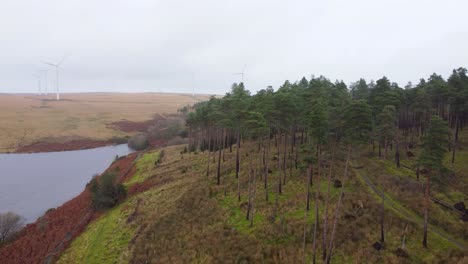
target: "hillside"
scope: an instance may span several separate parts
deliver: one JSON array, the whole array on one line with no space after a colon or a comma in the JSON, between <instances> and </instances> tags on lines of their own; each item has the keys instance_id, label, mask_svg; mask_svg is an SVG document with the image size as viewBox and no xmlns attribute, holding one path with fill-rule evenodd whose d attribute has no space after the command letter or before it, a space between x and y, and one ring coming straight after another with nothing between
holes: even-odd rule
<instances>
[{"instance_id":1,"label":"hillside","mask_svg":"<svg viewBox=\"0 0 468 264\"><path fill-rule=\"evenodd\" d=\"M235 148L230 152L228 148L222 153L225 159L221 166L222 184L217 186L215 161L219 155L212 155L210 175L206 177L207 161L207 152L182 153L184 146L175 146L143 154L136 163L136 173L124 182L129 189L130 197L123 203L107 212L88 225L84 232L75 239L59 259L58 263L147 263L192 262L210 263L225 262L247 263L253 262L295 263L303 261L304 255L303 239L306 232L305 257L310 263L313 250L312 240L315 202L311 199L311 209L306 215L305 204L307 178L303 169L290 169L276 208L274 185L278 177L275 156L271 157L272 172L269 177L269 201L265 202L264 180L260 172L256 177L256 188L251 187L251 192L255 193L253 227L246 218L248 195L248 167L255 166L256 144L246 143L241 146L241 172L240 177L241 201L237 201L237 182L233 170L235 158ZM466 261L466 241L468 233L466 224L458 220L458 214L435 203L431 205L429 248L425 249L421 244L422 234L420 202L421 198L411 189L412 185L401 182L414 181L414 173L406 168L396 169L390 161L380 160L369 153L365 160L352 160L350 173L344 189L343 207L339 215L332 263L422 263L437 262L454 263ZM380 196L378 192L383 186L385 193L385 248L379 251L372 246L380 237ZM332 169L332 179L343 179L345 149L336 151L336 164ZM434 195L443 198L450 204L466 198L454 189L447 192L435 192ZM321 176L318 217L323 218L327 176ZM331 220L341 188L332 187L329 214ZM465 162L457 162L454 168L462 173L466 173ZM317 239L317 253L322 252L321 239ZM371 181L377 189L377 194L366 181ZM404 251L398 250L401 246L403 237L405 241ZM323 164L323 170L328 171L328 164ZM318 186L315 178L312 190ZM321 226L316 237L321 238ZM402 162L411 163L411 159L406 159ZM459 156L467 155L466 149ZM161 150L165 154L160 157Z\"/></svg>"}]
</instances>

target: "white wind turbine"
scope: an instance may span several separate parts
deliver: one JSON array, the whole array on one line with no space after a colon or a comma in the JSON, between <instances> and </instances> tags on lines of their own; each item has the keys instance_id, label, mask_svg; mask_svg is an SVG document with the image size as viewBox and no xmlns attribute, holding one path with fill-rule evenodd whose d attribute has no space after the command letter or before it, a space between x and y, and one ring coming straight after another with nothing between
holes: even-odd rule
<instances>
[{"instance_id":1,"label":"white wind turbine","mask_svg":"<svg viewBox=\"0 0 468 264\"><path fill-rule=\"evenodd\" d=\"M39 74L36 75L37 79L38 93L38 95L41 95L42 94L41 87L41 75Z\"/></svg>"},{"instance_id":2,"label":"white wind turbine","mask_svg":"<svg viewBox=\"0 0 468 264\"><path fill-rule=\"evenodd\" d=\"M47 85L48 87L47 78L47 74L48 70L38 70L39 74L38 74L41 84L44 83L44 89L41 90L43 91L39 93L41 94L43 94L47 95ZM42 77L44 77L44 82L42 82ZM42 89L42 84L41 87Z\"/></svg>"},{"instance_id":3,"label":"white wind turbine","mask_svg":"<svg viewBox=\"0 0 468 264\"><path fill-rule=\"evenodd\" d=\"M44 92L45 90L44 94L47 95L48 93L48 70L44 70L46 69L42 70L39 70L39 73L42 74L43 74L44 78ZM40 75L40 78L42 78L42 75Z\"/></svg>"},{"instance_id":4,"label":"white wind turbine","mask_svg":"<svg viewBox=\"0 0 468 264\"><path fill-rule=\"evenodd\" d=\"M244 74L246 66L247 65L245 65L242 71L242 72L235 73L232 75L241 75L241 80L243 84L244 81Z\"/></svg>"},{"instance_id":5,"label":"white wind turbine","mask_svg":"<svg viewBox=\"0 0 468 264\"><path fill-rule=\"evenodd\" d=\"M55 67L56 71L56 100L60 100L59 80L59 68L60 66L63 62L65 58L64 56L58 63L52 63L43 61L43 63L51 66Z\"/></svg>"},{"instance_id":6,"label":"white wind turbine","mask_svg":"<svg viewBox=\"0 0 468 264\"><path fill-rule=\"evenodd\" d=\"M196 96L195 95L195 75L192 71L192 97Z\"/></svg>"}]
</instances>

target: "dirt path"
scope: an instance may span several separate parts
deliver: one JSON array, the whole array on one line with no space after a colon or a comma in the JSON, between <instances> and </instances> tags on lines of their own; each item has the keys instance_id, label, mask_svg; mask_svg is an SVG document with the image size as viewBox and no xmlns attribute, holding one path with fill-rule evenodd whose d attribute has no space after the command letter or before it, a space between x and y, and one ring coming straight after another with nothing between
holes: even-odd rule
<instances>
[{"instance_id":1,"label":"dirt path","mask_svg":"<svg viewBox=\"0 0 468 264\"><path fill-rule=\"evenodd\" d=\"M384 193L385 201L385 206L388 207L397 212L404 217L409 221L417 224L422 227L423 223L422 219L419 219L413 216L406 210L401 209L397 204ZM452 237L444 232L441 231L437 228L429 224L428 228L431 232L440 237L450 242L455 246L463 250L468 250L468 247L463 243ZM355 175L360 178L360 180L366 184L378 197L382 197L382 193L372 182L368 177L359 173L354 170L356 172Z\"/></svg>"}]
</instances>

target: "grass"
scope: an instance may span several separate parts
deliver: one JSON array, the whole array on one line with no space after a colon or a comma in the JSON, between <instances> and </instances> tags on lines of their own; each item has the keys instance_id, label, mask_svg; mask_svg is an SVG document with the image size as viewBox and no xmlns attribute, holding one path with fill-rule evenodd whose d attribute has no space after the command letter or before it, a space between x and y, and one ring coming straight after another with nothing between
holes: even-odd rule
<instances>
[{"instance_id":1,"label":"grass","mask_svg":"<svg viewBox=\"0 0 468 264\"><path fill-rule=\"evenodd\" d=\"M90 224L84 232L78 238L74 240L69 249L65 252L57 263L99 263L103 264L110 263L126 263L120 260L122 251L126 248L136 230L136 226L128 225L127 219L131 212L130 204L135 203L133 199L132 201L118 206L112 209L96 221Z\"/></svg>"},{"instance_id":2,"label":"grass","mask_svg":"<svg viewBox=\"0 0 468 264\"><path fill-rule=\"evenodd\" d=\"M250 221L246 219L246 211L242 210L237 199L234 195L230 195L225 197L220 197L221 204L223 208L227 209L228 215L227 223L234 228L239 232L243 234L251 234L255 232L258 228L260 226L264 225L266 220L265 217L258 212L254 212L254 226L250 227Z\"/></svg>"},{"instance_id":3,"label":"grass","mask_svg":"<svg viewBox=\"0 0 468 264\"><path fill-rule=\"evenodd\" d=\"M247 169L251 155L241 158L241 201L237 201L237 180L233 171L236 151L226 153L226 162L221 166L226 175L228 196L224 196L224 187L216 185L216 167L212 161L210 177L206 178L206 153L196 155L192 153L180 154L181 146L165 148L164 162L154 166L159 156L158 151L148 152L138 160L136 173L125 183L128 187L136 183L155 183L151 189L127 200L124 204L108 212L91 225L72 245L62 257L61 263L72 263L76 259L85 263L122 263L132 261L136 263L152 262L215 263L265 262L296 263L301 262L303 257L302 244L303 239L306 181L304 171L293 170L293 175L288 174L286 183L283 187L283 193L279 198L279 207L274 218L275 198L275 186L277 182L277 173L274 166L269 177L269 201L265 202L265 191L261 175L257 175L254 224L252 228L246 217L248 185ZM422 232L422 217L390 189L385 186L387 206L385 223L386 241L384 250L377 251L372 248L372 244L379 239L378 225L380 208L380 197L369 190L363 182L361 174L365 173L378 186L386 181L377 168L383 168L383 172L403 178L408 176L405 169L395 169L393 163L376 159L364 160L365 167L361 169L351 169L349 177L345 184L345 194L337 227L335 248L332 263L399 263L404 260L396 256L394 252L401 244L402 228L408 223L406 250L410 256L407 261L413 263L431 263L446 260L454 249L453 244L433 233L429 232L429 249L424 249L421 244ZM311 187L311 209L308 213L307 223L306 259L311 260L312 252L312 235L315 212L315 192L317 185ZM327 188L326 175L322 175L320 187L321 194L319 207L318 252L321 253L321 241L323 222L325 192ZM339 188L331 187L331 202L329 210L329 229L335 211ZM129 213L133 212L138 198L141 202L137 220L131 224L117 220L128 218ZM341 161L336 164L332 179L341 178L344 167ZM109 258L100 259L95 255L97 251L108 252ZM94 249L89 241L100 244ZM433 207L434 218L439 209ZM140 233L135 226L144 226ZM114 229L115 235L105 237ZM250 147L246 142L243 152ZM184 174L181 168L187 168ZM449 233L438 229L443 234Z\"/></svg>"},{"instance_id":4,"label":"grass","mask_svg":"<svg viewBox=\"0 0 468 264\"><path fill-rule=\"evenodd\" d=\"M152 151L144 153L137 161L136 164L137 172L127 181L123 184L127 187L129 187L133 185L133 184L140 183L144 182L147 178L151 176L151 173L156 164L159 159L160 153L159 151Z\"/></svg>"},{"instance_id":5,"label":"grass","mask_svg":"<svg viewBox=\"0 0 468 264\"><path fill-rule=\"evenodd\" d=\"M402 218L414 223L418 224L422 228L423 220L421 216L408 209L395 199L391 197L388 193L384 192L385 195L386 207L391 210ZM445 236L452 237L451 235L444 231L434 226L429 224L429 238L431 241L431 246L440 250L445 250L452 249L456 248L451 242L444 238L430 231L432 230L436 231L445 235ZM381 201L381 197L373 192L367 185L362 177L361 173L354 169L354 173L357 175L363 186L366 186L367 189L374 194L375 198L376 199ZM383 191L377 187L381 193Z\"/></svg>"}]
</instances>

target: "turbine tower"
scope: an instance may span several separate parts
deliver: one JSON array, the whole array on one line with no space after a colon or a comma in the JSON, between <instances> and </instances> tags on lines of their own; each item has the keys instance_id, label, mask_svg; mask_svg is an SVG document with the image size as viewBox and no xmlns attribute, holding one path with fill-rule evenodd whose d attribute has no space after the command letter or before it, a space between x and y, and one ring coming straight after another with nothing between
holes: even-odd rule
<instances>
[{"instance_id":1,"label":"turbine tower","mask_svg":"<svg viewBox=\"0 0 468 264\"><path fill-rule=\"evenodd\" d=\"M243 84L244 80L244 74L246 66L245 64L244 67L242 71L242 72L235 73L232 75L241 75L241 80Z\"/></svg>"},{"instance_id":2,"label":"turbine tower","mask_svg":"<svg viewBox=\"0 0 468 264\"><path fill-rule=\"evenodd\" d=\"M48 70L42 69L44 70L39 70L40 74L42 73L44 77L44 94L47 95L48 93ZM40 78L42 78L42 75L40 75Z\"/></svg>"},{"instance_id":3,"label":"turbine tower","mask_svg":"<svg viewBox=\"0 0 468 264\"><path fill-rule=\"evenodd\" d=\"M195 97L195 75L192 71L192 97Z\"/></svg>"},{"instance_id":4,"label":"turbine tower","mask_svg":"<svg viewBox=\"0 0 468 264\"><path fill-rule=\"evenodd\" d=\"M56 71L56 100L60 100L59 80L59 68L60 66L63 62L65 58L64 56L58 63L43 62L45 64L55 67Z\"/></svg>"},{"instance_id":5,"label":"turbine tower","mask_svg":"<svg viewBox=\"0 0 468 264\"><path fill-rule=\"evenodd\" d=\"M39 97L42 93L41 90L41 75L39 74L40 75L36 75L37 79L38 93Z\"/></svg>"}]
</instances>

